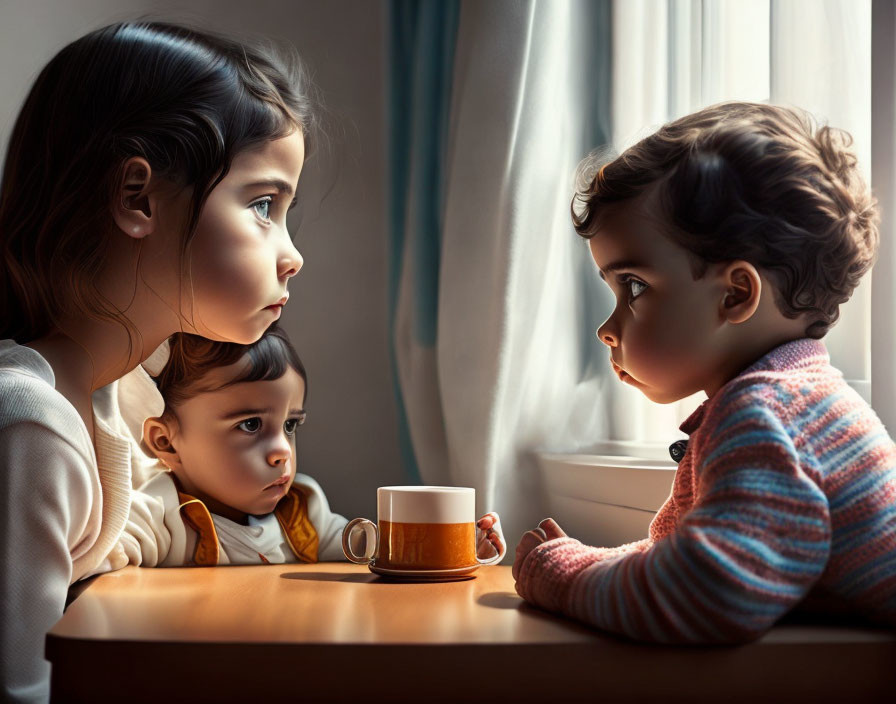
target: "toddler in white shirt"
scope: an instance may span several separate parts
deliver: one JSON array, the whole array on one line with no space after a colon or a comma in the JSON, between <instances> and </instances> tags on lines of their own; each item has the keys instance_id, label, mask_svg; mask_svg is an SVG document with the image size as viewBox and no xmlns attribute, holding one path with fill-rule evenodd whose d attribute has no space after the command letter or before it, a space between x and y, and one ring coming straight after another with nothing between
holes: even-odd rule
<instances>
[{"instance_id":1,"label":"toddler in white shirt","mask_svg":"<svg viewBox=\"0 0 896 704\"><path fill-rule=\"evenodd\" d=\"M146 500L135 503L120 545L132 565L163 566L307 562L342 559L341 535L347 519L331 512L324 493L314 478L296 472L295 433L304 422L307 376L302 362L282 329L275 322L257 342L247 345L214 341L182 332L171 336L169 360L154 379L166 405L160 416L146 419L143 428L144 445L170 470L158 474L138 489Z\"/></svg>"}]
</instances>

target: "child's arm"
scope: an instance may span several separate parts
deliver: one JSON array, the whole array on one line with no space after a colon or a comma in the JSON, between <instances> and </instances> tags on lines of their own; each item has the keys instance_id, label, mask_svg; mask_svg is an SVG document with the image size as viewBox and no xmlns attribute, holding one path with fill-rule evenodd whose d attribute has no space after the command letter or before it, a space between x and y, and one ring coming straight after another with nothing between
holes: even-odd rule
<instances>
[{"instance_id":1,"label":"child's arm","mask_svg":"<svg viewBox=\"0 0 896 704\"><path fill-rule=\"evenodd\" d=\"M4 506L0 539L0 563L3 569L0 584L0 639L2 700L42 701L48 698L50 667L44 658L44 642L47 631L61 618L74 569L73 558L86 560L99 531L98 501L100 489L89 461L81 452L63 438L37 423L25 422L6 427L0 433L0 492ZM94 528L86 528L85 516L92 516Z\"/></svg>"},{"instance_id":2,"label":"child's arm","mask_svg":"<svg viewBox=\"0 0 896 704\"><path fill-rule=\"evenodd\" d=\"M587 546L576 540L568 537L553 519L548 518L541 521L536 529L525 532L517 546L512 571L518 593L529 602L549 610L562 612L572 581L581 571L597 562L616 559L628 554L646 551L653 544L650 538L610 548L599 548ZM538 572L531 564L527 566L526 578L522 579L522 570L529 556L538 547L539 560L551 562L551 571ZM547 542L551 544L543 548L539 547Z\"/></svg>"},{"instance_id":3,"label":"child's arm","mask_svg":"<svg viewBox=\"0 0 896 704\"><path fill-rule=\"evenodd\" d=\"M535 602L608 630L642 640L662 642L742 642L758 637L805 596L825 568L830 546L830 522L826 497L814 480L801 467L792 440L778 416L765 406L734 401L720 404L721 421L709 441L700 470L698 501L673 533L644 551L590 564L574 563L579 551L567 548L560 539L534 548L525 560L519 577L527 595L545 594L544 584L557 581L555 575L565 575L552 603Z\"/></svg>"},{"instance_id":4,"label":"child's arm","mask_svg":"<svg viewBox=\"0 0 896 704\"><path fill-rule=\"evenodd\" d=\"M176 488L167 472L161 472L132 493L130 511L127 523L118 543L102 563L87 576L113 571L128 565L148 567L167 566L181 566L190 564L195 543L195 536L186 528L179 509L179 500Z\"/></svg>"}]
</instances>

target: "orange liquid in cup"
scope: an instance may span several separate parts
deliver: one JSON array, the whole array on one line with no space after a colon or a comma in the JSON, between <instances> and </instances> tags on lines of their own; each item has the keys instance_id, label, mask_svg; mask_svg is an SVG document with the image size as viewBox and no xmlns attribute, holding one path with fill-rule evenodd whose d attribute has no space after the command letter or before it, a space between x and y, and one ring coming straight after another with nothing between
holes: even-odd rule
<instances>
[{"instance_id":1,"label":"orange liquid in cup","mask_svg":"<svg viewBox=\"0 0 896 704\"><path fill-rule=\"evenodd\" d=\"M475 524L471 522L448 524L391 522L382 520L378 522L379 538L378 552L375 562L377 566L389 569L421 570L430 569L453 569L477 565L475 545Z\"/></svg>"}]
</instances>

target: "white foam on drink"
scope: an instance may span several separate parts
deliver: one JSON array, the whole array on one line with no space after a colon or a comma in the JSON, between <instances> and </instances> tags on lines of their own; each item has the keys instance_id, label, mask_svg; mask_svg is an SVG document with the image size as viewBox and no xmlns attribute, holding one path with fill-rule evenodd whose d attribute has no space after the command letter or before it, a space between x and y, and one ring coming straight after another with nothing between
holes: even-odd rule
<instances>
[{"instance_id":1,"label":"white foam on drink","mask_svg":"<svg viewBox=\"0 0 896 704\"><path fill-rule=\"evenodd\" d=\"M406 523L434 523L441 524L474 522L475 518L475 489L466 487L417 486L392 486L377 488L377 510L378 520Z\"/></svg>"}]
</instances>

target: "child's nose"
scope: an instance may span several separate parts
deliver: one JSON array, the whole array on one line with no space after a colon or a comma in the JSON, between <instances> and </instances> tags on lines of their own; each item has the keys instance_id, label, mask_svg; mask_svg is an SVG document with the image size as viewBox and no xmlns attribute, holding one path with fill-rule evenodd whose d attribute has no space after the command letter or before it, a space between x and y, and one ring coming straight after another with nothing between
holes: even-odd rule
<instances>
[{"instance_id":1,"label":"child's nose","mask_svg":"<svg viewBox=\"0 0 896 704\"><path fill-rule=\"evenodd\" d=\"M285 251L278 261L278 277L282 279L291 277L296 275L303 265L303 257L288 238Z\"/></svg>"},{"instance_id":2,"label":"child's nose","mask_svg":"<svg viewBox=\"0 0 896 704\"><path fill-rule=\"evenodd\" d=\"M271 447L268 453L267 460L271 467L282 467L288 462L291 456L291 449L289 445L284 439L280 439Z\"/></svg>"},{"instance_id":3,"label":"child's nose","mask_svg":"<svg viewBox=\"0 0 896 704\"><path fill-rule=\"evenodd\" d=\"M609 347L614 348L618 346L619 342L619 336L615 326L612 321L614 317L610 316L596 331L596 336L598 339Z\"/></svg>"}]
</instances>

